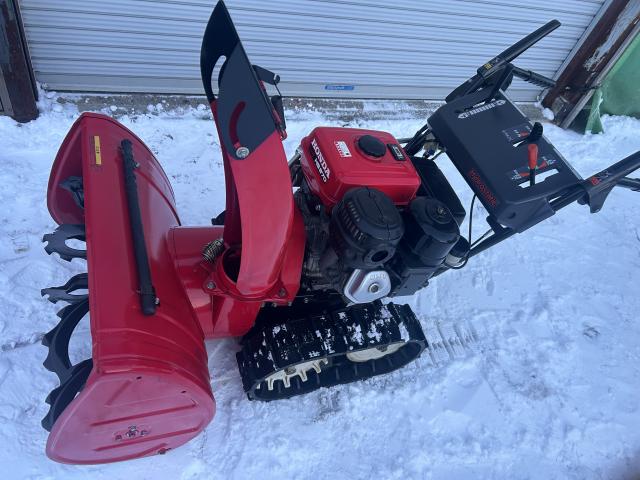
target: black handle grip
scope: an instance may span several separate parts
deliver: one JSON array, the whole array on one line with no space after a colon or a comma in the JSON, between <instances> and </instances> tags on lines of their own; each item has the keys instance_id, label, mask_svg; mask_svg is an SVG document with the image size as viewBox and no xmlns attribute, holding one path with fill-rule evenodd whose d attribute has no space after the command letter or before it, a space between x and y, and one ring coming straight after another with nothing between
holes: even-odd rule
<instances>
[{"instance_id":1,"label":"black handle grip","mask_svg":"<svg viewBox=\"0 0 640 480\"><path fill-rule=\"evenodd\" d=\"M505 62L511 62L529 48L533 45L541 40L562 25L558 20L553 20L542 26L499 54L498 57Z\"/></svg>"},{"instance_id":2,"label":"black handle grip","mask_svg":"<svg viewBox=\"0 0 640 480\"><path fill-rule=\"evenodd\" d=\"M532 71L523 69L513 66L513 71L514 75L518 77L525 81L541 87L547 88L551 88L556 86L556 82L552 79Z\"/></svg>"},{"instance_id":3,"label":"black handle grip","mask_svg":"<svg viewBox=\"0 0 640 480\"><path fill-rule=\"evenodd\" d=\"M618 181L617 186L629 189L633 191L640 192L640 179L636 179L625 177L623 177Z\"/></svg>"},{"instance_id":4,"label":"black handle grip","mask_svg":"<svg viewBox=\"0 0 640 480\"><path fill-rule=\"evenodd\" d=\"M445 101L448 103L460 97L478 90L491 77L502 70L512 61L533 45L548 35L562 24L557 20L553 20L528 35L495 57L478 69L477 74L458 87L446 97ZM540 86L547 87L555 86L555 82L548 78L530 71L523 70L513 66L514 74L519 76L529 82Z\"/></svg>"},{"instance_id":5,"label":"black handle grip","mask_svg":"<svg viewBox=\"0 0 640 480\"><path fill-rule=\"evenodd\" d=\"M592 213L598 212L601 208L604 201L611 190L618 185L627 186L634 182L624 178L640 168L640 150L625 158L583 181L582 186L586 191L590 208Z\"/></svg>"},{"instance_id":6,"label":"black handle grip","mask_svg":"<svg viewBox=\"0 0 640 480\"><path fill-rule=\"evenodd\" d=\"M152 281L145 239L142 219L138 195L135 171L137 167L133 154L132 143L130 140L126 139L121 141L121 151L123 159L124 173L124 179L127 202L134 253L138 276L140 301L143 314L147 316L154 315L156 310L157 299L155 290Z\"/></svg>"}]
</instances>

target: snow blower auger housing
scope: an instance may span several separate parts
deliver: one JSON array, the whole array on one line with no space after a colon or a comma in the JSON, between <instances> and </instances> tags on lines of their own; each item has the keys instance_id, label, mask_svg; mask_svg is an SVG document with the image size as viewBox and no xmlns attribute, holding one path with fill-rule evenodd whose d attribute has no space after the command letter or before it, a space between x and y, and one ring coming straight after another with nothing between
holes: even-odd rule
<instances>
[{"instance_id":1,"label":"snow blower auger housing","mask_svg":"<svg viewBox=\"0 0 640 480\"><path fill-rule=\"evenodd\" d=\"M62 260L86 260L87 272L73 277L64 285L42 290L51 302L66 302L57 325L42 339L49 352L43 365L57 375L60 383L45 400L51 407L41 423L49 434L46 453L56 461L82 464L112 462L165 452L195 437L212 420L215 409L204 342L206 338L241 337L237 363L248 399L270 401L384 374L407 365L430 347L410 306L382 302L383 298L411 295L446 270L461 268L474 256L514 234L526 230L576 200L597 212L615 185L640 191L640 181L626 177L640 166L640 152L583 181L543 135L541 124L532 125L505 94L514 76L541 86L553 86L553 80L511 65L511 61L560 25L553 20L481 67L475 76L452 92L447 101L413 137L399 140L384 131L318 127L307 136L288 163L282 145L286 130L281 96L266 93L279 85L278 75L250 63L223 1L218 3L205 30L201 56L202 78L220 139L225 173L226 209L207 227L182 227L169 180L149 149L132 132L106 115L82 113L65 139L53 164L48 191L48 208L59 228L44 237L46 253L57 253ZM445 151L488 211L489 232L475 242L459 233L467 213L434 159ZM73 330L89 313L92 357L72 365L68 348ZM215 95L211 78L223 56Z\"/></svg>"}]
</instances>

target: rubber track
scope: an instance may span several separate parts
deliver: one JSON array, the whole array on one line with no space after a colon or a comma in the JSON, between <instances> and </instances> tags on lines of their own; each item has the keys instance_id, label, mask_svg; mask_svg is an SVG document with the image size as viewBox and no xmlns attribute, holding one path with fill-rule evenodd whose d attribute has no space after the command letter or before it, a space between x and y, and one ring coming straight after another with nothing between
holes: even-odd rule
<instances>
[{"instance_id":1,"label":"rubber track","mask_svg":"<svg viewBox=\"0 0 640 480\"><path fill-rule=\"evenodd\" d=\"M408 305L384 304L375 302L297 318L284 318L278 323L270 323L260 328L255 328L242 339L242 349L236 356L245 391L250 399L268 401L287 398L307 393L320 388L362 380L397 370L419 357L428 345L420 323ZM319 374L312 370L307 371L307 382L297 376L291 379L291 385L287 388L282 380L276 380L272 390L268 390L265 378L290 366L324 358L328 359L330 364L323 366ZM378 359L364 362L350 362L345 354L375 347L382 347L402 341L407 343L395 352Z\"/></svg>"}]
</instances>

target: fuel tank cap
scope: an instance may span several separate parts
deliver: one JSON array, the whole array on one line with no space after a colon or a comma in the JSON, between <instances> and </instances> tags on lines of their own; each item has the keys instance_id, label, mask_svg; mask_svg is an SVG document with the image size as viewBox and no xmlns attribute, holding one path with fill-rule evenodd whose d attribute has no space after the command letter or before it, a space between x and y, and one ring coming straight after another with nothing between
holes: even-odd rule
<instances>
[{"instance_id":1,"label":"fuel tank cap","mask_svg":"<svg viewBox=\"0 0 640 480\"><path fill-rule=\"evenodd\" d=\"M358 139L358 147L366 154L373 157L379 158L384 156L386 152L386 146L384 142L377 138L371 135L364 135Z\"/></svg>"}]
</instances>

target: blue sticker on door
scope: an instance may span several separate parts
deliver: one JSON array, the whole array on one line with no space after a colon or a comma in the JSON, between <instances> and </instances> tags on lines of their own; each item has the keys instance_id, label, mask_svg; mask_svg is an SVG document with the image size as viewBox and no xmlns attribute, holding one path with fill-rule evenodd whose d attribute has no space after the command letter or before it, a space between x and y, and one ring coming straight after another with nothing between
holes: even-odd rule
<instances>
[{"instance_id":1,"label":"blue sticker on door","mask_svg":"<svg viewBox=\"0 0 640 480\"><path fill-rule=\"evenodd\" d=\"M350 91L354 91L355 87L354 85L343 85L331 84L329 85L325 85L325 90Z\"/></svg>"}]
</instances>

